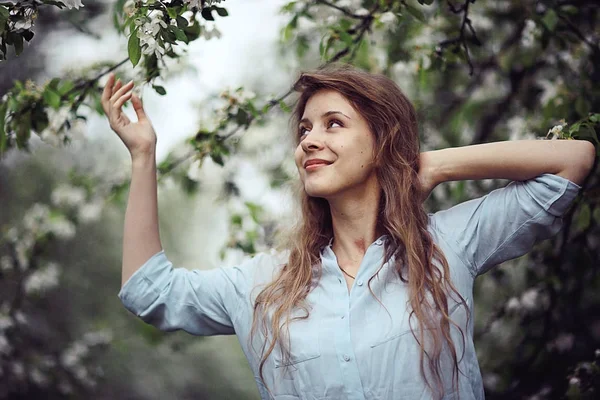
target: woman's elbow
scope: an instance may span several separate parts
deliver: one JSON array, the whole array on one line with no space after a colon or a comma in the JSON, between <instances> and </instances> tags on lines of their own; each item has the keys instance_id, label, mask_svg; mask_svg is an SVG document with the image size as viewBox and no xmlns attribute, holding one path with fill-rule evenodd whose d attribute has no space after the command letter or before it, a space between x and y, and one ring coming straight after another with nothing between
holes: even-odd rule
<instances>
[{"instance_id":1,"label":"woman's elbow","mask_svg":"<svg viewBox=\"0 0 600 400\"><path fill-rule=\"evenodd\" d=\"M563 169L558 175L563 177L579 185L582 185L584 181L591 171L595 163L596 155L596 148L591 142L584 140L576 140L577 146L575 156L571 161L568 166Z\"/></svg>"}]
</instances>

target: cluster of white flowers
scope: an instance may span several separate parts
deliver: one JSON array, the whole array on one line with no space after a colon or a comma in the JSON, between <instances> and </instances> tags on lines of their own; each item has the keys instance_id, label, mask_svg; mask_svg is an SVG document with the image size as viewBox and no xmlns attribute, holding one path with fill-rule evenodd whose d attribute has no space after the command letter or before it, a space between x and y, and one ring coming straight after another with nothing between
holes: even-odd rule
<instances>
[{"instance_id":1,"label":"cluster of white flowers","mask_svg":"<svg viewBox=\"0 0 600 400\"><path fill-rule=\"evenodd\" d=\"M209 40L213 38L213 37L219 39L222 35L221 31L218 30L215 23L210 23L212 24L205 23L205 24L201 26L201 29L200 36L207 40ZM210 27L210 29L207 28Z\"/></svg>"},{"instance_id":2,"label":"cluster of white flowers","mask_svg":"<svg viewBox=\"0 0 600 400\"><path fill-rule=\"evenodd\" d=\"M61 184L54 189L51 195L51 201L55 206L77 207L81 205L85 202L86 198L86 193L84 189L80 187L76 187L68 184Z\"/></svg>"},{"instance_id":3,"label":"cluster of white flowers","mask_svg":"<svg viewBox=\"0 0 600 400\"><path fill-rule=\"evenodd\" d=\"M107 330L86 333L82 339L73 342L68 348L64 350L60 357L60 363L67 369L72 372L75 377L80 381L78 382L86 386L91 387L96 385L94 378L90 373L83 363L85 357L89 355L90 349L95 346L107 344L111 341L113 336L111 331ZM70 393L72 388L68 385L63 387L63 393Z\"/></svg>"},{"instance_id":4,"label":"cluster of white flowers","mask_svg":"<svg viewBox=\"0 0 600 400\"><path fill-rule=\"evenodd\" d=\"M555 140L561 137L562 133L563 133L563 129L567 124L563 122L562 124L556 125L549 130L546 137L547 137L551 136L550 140Z\"/></svg>"},{"instance_id":5,"label":"cluster of white flowers","mask_svg":"<svg viewBox=\"0 0 600 400\"><path fill-rule=\"evenodd\" d=\"M535 45L536 38L540 33L540 29L533 20L527 19L525 22L525 26L522 32L521 39L521 45L525 48L531 48Z\"/></svg>"},{"instance_id":6,"label":"cluster of white flowers","mask_svg":"<svg viewBox=\"0 0 600 400\"><path fill-rule=\"evenodd\" d=\"M514 297L510 298L505 305L506 312L510 314L521 313L529 313L545 307L547 303L547 298L536 288L529 288L521 294L520 298Z\"/></svg>"},{"instance_id":7,"label":"cluster of white flowers","mask_svg":"<svg viewBox=\"0 0 600 400\"><path fill-rule=\"evenodd\" d=\"M58 265L56 263L50 262L44 267L37 270L25 278L24 287L26 294L42 294L58 285L60 272Z\"/></svg>"},{"instance_id":8,"label":"cluster of white flowers","mask_svg":"<svg viewBox=\"0 0 600 400\"><path fill-rule=\"evenodd\" d=\"M228 88L224 90L220 93L219 97L225 100L226 102L224 106L216 110L215 111L214 115L217 122L222 120L226 118L228 113L230 113L234 115L237 114L240 104L244 104L249 100L255 99L256 95L253 91L246 90L242 87L238 87L237 89L233 90Z\"/></svg>"},{"instance_id":9,"label":"cluster of white flowers","mask_svg":"<svg viewBox=\"0 0 600 400\"><path fill-rule=\"evenodd\" d=\"M69 9L76 8L74 9L79 9L80 7L84 7L82 0L58 0L62 3Z\"/></svg>"},{"instance_id":10,"label":"cluster of white flowers","mask_svg":"<svg viewBox=\"0 0 600 400\"><path fill-rule=\"evenodd\" d=\"M66 138L78 140L84 140L85 138L84 134L85 124L82 120L77 119L70 122L70 129L67 129L65 122L70 119L70 108L67 106L63 106L57 110L49 107L45 109L48 117L49 123L45 130L39 133L39 137L46 143L52 145L50 146L58 147Z\"/></svg>"},{"instance_id":11,"label":"cluster of white flowers","mask_svg":"<svg viewBox=\"0 0 600 400\"><path fill-rule=\"evenodd\" d=\"M8 23L8 29L11 31L15 31L28 30L32 28L36 18L37 20L38 12L35 8L28 6L24 6L21 10L13 8L9 13L11 17Z\"/></svg>"},{"instance_id":12,"label":"cluster of white flowers","mask_svg":"<svg viewBox=\"0 0 600 400\"><path fill-rule=\"evenodd\" d=\"M137 36L140 40L140 45L142 48L142 53L146 55L155 54L158 59L160 59L166 50L160 45L156 39L160 32L161 28L165 29L168 25L163 21L164 15L161 10L154 10L144 19L138 19L134 22L139 28L137 32Z\"/></svg>"},{"instance_id":13,"label":"cluster of white flowers","mask_svg":"<svg viewBox=\"0 0 600 400\"><path fill-rule=\"evenodd\" d=\"M547 347L548 351L556 350L557 352L562 353L567 352L572 349L575 341L575 336L570 333L560 333L555 339L548 343L546 347Z\"/></svg>"},{"instance_id":14,"label":"cluster of white flowers","mask_svg":"<svg viewBox=\"0 0 600 400\"><path fill-rule=\"evenodd\" d=\"M89 201L86 198L86 193L84 189L67 184L61 184L55 188L51 195L51 201L54 206L61 207L76 208L78 212L78 217L80 221L85 223L99 220L104 204L104 202L99 196Z\"/></svg>"}]
</instances>

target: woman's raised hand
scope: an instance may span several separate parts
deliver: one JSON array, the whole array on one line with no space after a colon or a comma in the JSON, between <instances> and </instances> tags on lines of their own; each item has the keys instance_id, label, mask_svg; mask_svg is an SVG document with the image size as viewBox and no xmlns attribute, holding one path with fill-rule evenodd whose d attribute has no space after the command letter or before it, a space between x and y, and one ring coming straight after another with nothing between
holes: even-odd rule
<instances>
[{"instance_id":1,"label":"woman's raised hand","mask_svg":"<svg viewBox=\"0 0 600 400\"><path fill-rule=\"evenodd\" d=\"M115 75L111 73L103 91L101 101L103 109L109 120L110 126L117 134L126 146L132 157L132 159L140 156L154 155L157 139L154 129L143 108L141 99L132 93L133 85L133 80L123 86L119 79L115 84ZM131 99L138 121L133 123L123 112L121 108L128 99Z\"/></svg>"}]
</instances>

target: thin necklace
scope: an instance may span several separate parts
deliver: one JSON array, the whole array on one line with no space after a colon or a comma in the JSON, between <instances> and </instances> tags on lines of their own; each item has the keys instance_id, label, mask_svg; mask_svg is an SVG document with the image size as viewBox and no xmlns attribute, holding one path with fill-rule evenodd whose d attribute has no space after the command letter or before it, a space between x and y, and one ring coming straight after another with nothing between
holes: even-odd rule
<instances>
[{"instance_id":1,"label":"thin necklace","mask_svg":"<svg viewBox=\"0 0 600 400\"><path fill-rule=\"evenodd\" d=\"M355 279L356 279L355 276L353 276L347 272L340 266L339 267L343 273L350 277L350 278Z\"/></svg>"}]
</instances>

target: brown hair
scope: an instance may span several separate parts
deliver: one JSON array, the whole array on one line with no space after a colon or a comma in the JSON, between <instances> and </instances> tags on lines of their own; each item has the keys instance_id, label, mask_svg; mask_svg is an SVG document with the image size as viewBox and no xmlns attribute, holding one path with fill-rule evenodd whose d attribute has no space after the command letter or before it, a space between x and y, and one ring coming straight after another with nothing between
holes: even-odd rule
<instances>
[{"instance_id":1,"label":"brown hair","mask_svg":"<svg viewBox=\"0 0 600 400\"><path fill-rule=\"evenodd\" d=\"M457 294L469 317L468 308L463 298L451 282L448 263L442 252L434 242L427 228L428 218L422 202L418 177L420 150L417 119L414 107L393 81L382 74L372 74L344 63L333 63L312 72L301 73L293 88L300 94L291 117L291 130L297 139L298 124L309 98L319 90L335 90L344 96L367 122L375 140L374 159L376 173L381 189L377 229L389 236L385 249L384 263L394 257L396 270L401 280L409 285L409 297L412 310L409 321L414 314L419 322L419 337L412 332L421 349L420 371L428 387L433 389L425 372L425 354L441 398L443 390L443 382L440 370L442 348L448 345L453 361L453 383L458 387L458 364L455 346L450 335L450 324L454 324L465 338L462 329L449 318L447 297L452 292ZM259 366L260 377L264 384L264 364L277 344L284 350L284 359L290 356L283 339L287 335L292 310L299 308L305 311L303 318L309 318L306 296L321 275L320 254L323 247L327 246L333 234L329 204L325 199L308 196L300 183L298 193L301 209L301 219L291 232L285 246L290 252L288 261L274 280L259 293L255 302L251 337L255 334L259 324L265 338ZM431 353L425 350L424 341L426 332L430 332L433 345ZM442 271L433 264L434 258L440 263ZM376 274L368 280L371 293L371 283ZM407 275L403 276L403 264ZM437 313L439 319L432 318Z\"/></svg>"}]
</instances>

